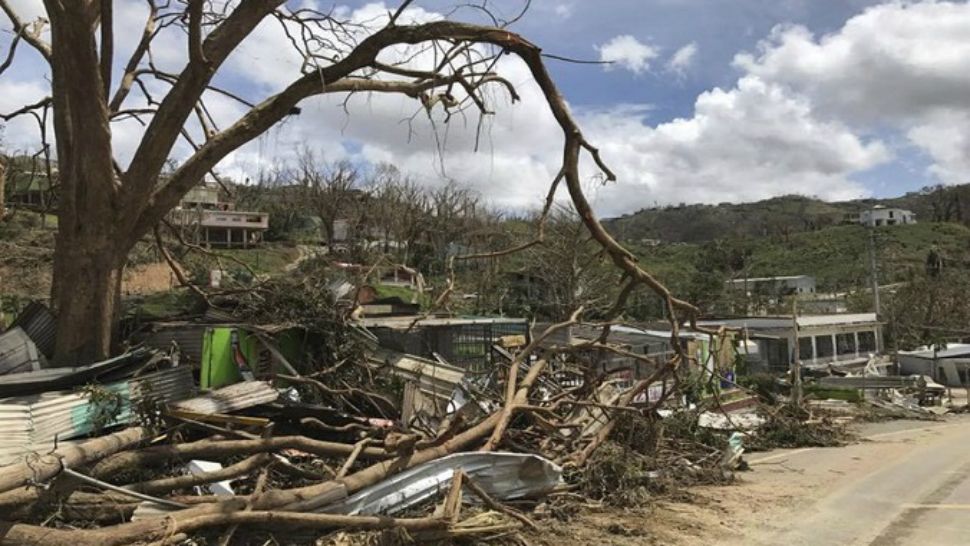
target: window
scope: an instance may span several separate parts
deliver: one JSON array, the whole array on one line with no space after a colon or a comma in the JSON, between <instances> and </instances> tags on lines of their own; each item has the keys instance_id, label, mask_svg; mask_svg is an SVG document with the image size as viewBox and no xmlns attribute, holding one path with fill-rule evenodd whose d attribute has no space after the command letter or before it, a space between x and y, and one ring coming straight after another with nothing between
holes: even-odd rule
<instances>
[{"instance_id":1,"label":"window","mask_svg":"<svg viewBox=\"0 0 970 546\"><path fill-rule=\"evenodd\" d=\"M814 360L813 350L812 337L799 337L799 360L803 361Z\"/></svg>"},{"instance_id":2,"label":"window","mask_svg":"<svg viewBox=\"0 0 970 546\"><path fill-rule=\"evenodd\" d=\"M816 350L816 358L831 357L834 353L832 340L831 336L826 335L826 336L815 336Z\"/></svg>"},{"instance_id":3,"label":"window","mask_svg":"<svg viewBox=\"0 0 970 546\"><path fill-rule=\"evenodd\" d=\"M860 353L868 353L876 351L875 332L871 331L857 332L858 342L858 348Z\"/></svg>"},{"instance_id":4,"label":"window","mask_svg":"<svg viewBox=\"0 0 970 546\"><path fill-rule=\"evenodd\" d=\"M838 355L856 354L856 345L854 333L844 333L842 334L837 334L836 339Z\"/></svg>"},{"instance_id":5,"label":"window","mask_svg":"<svg viewBox=\"0 0 970 546\"><path fill-rule=\"evenodd\" d=\"M889 211L889 218L894 218L894 211Z\"/></svg>"},{"instance_id":6,"label":"window","mask_svg":"<svg viewBox=\"0 0 970 546\"><path fill-rule=\"evenodd\" d=\"M764 341L764 356L770 368L787 369L790 360L789 349L787 340L780 340L770 339Z\"/></svg>"}]
</instances>

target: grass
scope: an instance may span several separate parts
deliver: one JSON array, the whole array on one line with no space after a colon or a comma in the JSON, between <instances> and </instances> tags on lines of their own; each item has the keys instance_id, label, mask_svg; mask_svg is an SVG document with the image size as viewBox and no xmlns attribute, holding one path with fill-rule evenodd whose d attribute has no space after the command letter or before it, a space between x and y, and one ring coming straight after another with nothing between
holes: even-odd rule
<instances>
[{"instance_id":1,"label":"grass","mask_svg":"<svg viewBox=\"0 0 970 546\"><path fill-rule=\"evenodd\" d=\"M395 286L380 284L375 286L378 298L384 298L397 297L407 303L415 302L424 308L428 307L431 303L431 297L426 293L419 293L415 290L404 286Z\"/></svg>"},{"instance_id":2,"label":"grass","mask_svg":"<svg viewBox=\"0 0 970 546\"><path fill-rule=\"evenodd\" d=\"M190 313L195 309L198 303L195 296L187 290L175 290L171 291L152 294L137 298L133 298L125 302L128 313L133 314L144 320L159 320Z\"/></svg>"},{"instance_id":3,"label":"grass","mask_svg":"<svg viewBox=\"0 0 970 546\"><path fill-rule=\"evenodd\" d=\"M277 243L266 243L259 247L247 249L217 249L213 252L222 257L221 262L222 267L231 275L242 274L248 274L244 267L233 261L234 259L247 265L258 275L271 275L283 272L287 266L299 257L299 250L295 247ZM209 270L217 268L219 260L214 257L195 252L189 252L182 260L183 265L196 275L202 275Z\"/></svg>"}]
</instances>

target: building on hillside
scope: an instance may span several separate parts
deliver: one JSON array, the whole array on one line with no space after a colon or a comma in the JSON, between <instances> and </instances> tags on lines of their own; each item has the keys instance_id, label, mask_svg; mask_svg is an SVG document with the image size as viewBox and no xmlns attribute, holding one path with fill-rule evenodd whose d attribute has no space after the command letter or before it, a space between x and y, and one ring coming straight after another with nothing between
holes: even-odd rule
<instances>
[{"instance_id":1,"label":"building on hillside","mask_svg":"<svg viewBox=\"0 0 970 546\"><path fill-rule=\"evenodd\" d=\"M248 248L262 242L264 232L269 228L269 215L263 212L241 211L235 210L234 202L223 199L218 185L203 183L189 191L182 199L177 207L170 212L169 217L173 224L180 227L185 235L196 243L207 246Z\"/></svg>"},{"instance_id":2,"label":"building on hillside","mask_svg":"<svg viewBox=\"0 0 970 546\"><path fill-rule=\"evenodd\" d=\"M805 275L797 275L793 276L782 276L760 277L733 279L726 281L726 285L731 289L743 292L746 296L761 295L772 297L781 297L798 294L811 294L816 292L816 281L813 276Z\"/></svg>"},{"instance_id":3,"label":"building on hillside","mask_svg":"<svg viewBox=\"0 0 970 546\"><path fill-rule=\"evenodd\" d=\"M798 303L798 311L807 314L835 314L848 312L848 295L845 293L827 293L817 292L808 294L800 294L797 299Z\"/></svg>"},{"instance_id":4,"label":"building on hillside","mask_svg":"<svg viewBox=\"0 0 970 546\"><path fill-rule=\"evenodd\" d=\"M51 186L46 173L16 172L18 173L9 173L6 181L3 198L7 205L38 210L53 209L56 205L56 191Z\"/></svg>"},{"instance_id":5,"label":"building on hillside","mask_svg":"<svg viewBox=\"0 0 970 546\"><path fill-rule=\"evenodd\" d=\"M874 313L853 314L803 315L794 318L790 315L763 317L748 317L704 320L698 323L703 326L736 328L742 332L741 337L752 341L744 351L749 373L756 372L783 372L789 369L796 357L805 369L833 367L852 369L864 367L872 357L882 352L881 324Z\"/></svg>"},{"instance_id":6,"label":"building on hillside","mask_svg":"<svg viewBox=\"0 0 970 546\"><path fill-rule=\"evenodd\" d=\"M908 224L912 224L916 223L916 218L914 213L905 209L884 207L883 205L876 205L869 209L856 214L851 214L846 217L846 223L857 223L864 226L871 227L875 227Z\"/></svg>"},{"instance_id":7,"label":"building on hillside","mask_svg":"<svg viewBox=\"0 0 970 546\"><path fill-rule=\"evenodd\" d=\"M936 350L932 349L925 349L913 351L900 351L898 355L899 370L901 375L910 375L915 374L928 376L940 383L950 387L965 387L970 386L970 344L948 344L945 348Z\"/></svg>"}]
</instances>

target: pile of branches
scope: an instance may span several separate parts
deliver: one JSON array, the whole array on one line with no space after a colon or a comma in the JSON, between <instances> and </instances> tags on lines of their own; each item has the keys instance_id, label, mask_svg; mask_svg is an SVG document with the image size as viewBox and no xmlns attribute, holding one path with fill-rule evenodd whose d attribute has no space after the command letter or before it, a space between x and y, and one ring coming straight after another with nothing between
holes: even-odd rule
<instances>
[{"instance_id":1,"label":"pile of branches","mask_svg":"<svg viewBox=\"0 0 970 546\"><path fill-rule=\"evenodd\" d=\"M727 433L697 426L699 410L685 410L661 419L657 416L624 415L619 418L617 428L612 438L594 454L576 477L576 481L584 495L609 505L622 507L639 506L652 502L659 497L680 497L688 486L722 484L733 482L734 473L723 464L723 455L727 442Z\"/></svg>"},{"instance_id":2,"label":"pile of branches","mask_svg":"<svg viewBox=\"0 0 970 546\"><path fill-rule=\"evenodd\" d=\"M823 447L836 447L846 445L854 436L848 431L844 422L820 410L810 410L805 407L786 404L774 407L766 406L761 407L759 413L766 421L746 439L745 444L748 451L761 451L779 448Z\"/></svg>"},{"instance_id":3,"label":"pile of branches","mask_svg":"<svg viewBox=\"0 0 970 546\"><path fill-rule=\"evenodd\" d=\"M388 377L393 375L389 365L347 355L342 363L315 367L298 375L277 375L276 388L299 387L301 404L281 402L248 409L238 414L197 419L167 415L159 428L134 427L89 440L84 445L32 456L0 473L0 506L5 510L5 544L93 545L211 543L241 543L241 537L270 537L290 543L312 543L322 536L331 541L339 532L396 530L417 541L503 538L537 525L523 511L542 499L523 499L513 508L489 496L487 484L456 470L445 498L432 498L396 517L326 512L331 504L418 466L452 454L501 451L540 456L547 464L590 484L598 483L603 495L611 485L601 459L590 459L599 451L615 454L615 440L634 447L646 458L653 445L637 440L654 428L649 418L654 408L633 406L653 379L622 387L577 368L569 355L539 350L542 334L518 351L506 352L489 377L477 377L460 385L462 405L449 411L440 404L408 422L402 421L402 393ZM185 475L184 465L195 458L221 462L223 469ZM210 494L206 488L229 479L234 487L231 495ZM666 465L663 455L642 468L649 472ZM575 484L560 483L542 494L575 488ZM146 509L146 502L164 513L132 516ZM474 510L462 505L462 495L477 499ZM666 439L658 444L676 450L676 444ZM550 331L568 326L572 321L551 327ZM581 491L592 491L595 485L580 486ZM297 303L287 298L281 308Z\"/></svg>"}]
</instances>

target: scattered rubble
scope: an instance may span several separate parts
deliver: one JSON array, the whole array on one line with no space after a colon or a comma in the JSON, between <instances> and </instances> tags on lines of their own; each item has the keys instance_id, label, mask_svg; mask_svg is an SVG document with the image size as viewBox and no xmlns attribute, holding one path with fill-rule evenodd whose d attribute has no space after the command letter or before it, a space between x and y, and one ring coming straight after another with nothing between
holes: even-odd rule
<instances>
[{"instance_id":1,"label":"scattered rubble","mask_svg":"<svg viewBox=\"0 0 970 546\"><path fill-rule=\"evenodd\" d=\"M388 347L361 322L345 321L327 296L304 297L295 289L263 298L266 307L257 307L254 294L244 294L197 322L169 323L133 329L136 347L116 358L76 368L51 368L39 352L36 365L14 366L0 380L0 498L7 522L5 541L12 544L231 544L244 534L298 544L348 543L354 535L365 541L392 534L402 541L486 540L501 536L519 540L547 517L569 517L570 505L639 506L693 485L730 483L746 467L744 452L777 447L838 446L850 440L843 418L812 406L794 406L780 393L761 403L751 392L719 377L720 363L683 361L685 386L655 381L658 360L621 351L622 358L639 358L647 377L633 379L589 370L583 346L546 344L550 334L573 323L558 324L539 334L480 333L464 345L464 362L451 362L445 349L416 356ZM868 397L870 405L919 412L901 392L928 390L926 380L859 380L842 378L820 381L827 388L848 383L867 392L894 392L895 403ZM407 335L405 324L427 318L395 318L395 337ZM470 323L436 319L436 328ZM14 330L13 339L33 341L23 330ZM298 301L307 320L288 307ZM594 355L614 349L597 344ZM319 286L301 288L315 294Z\"/></svg>"}]
</instances>

